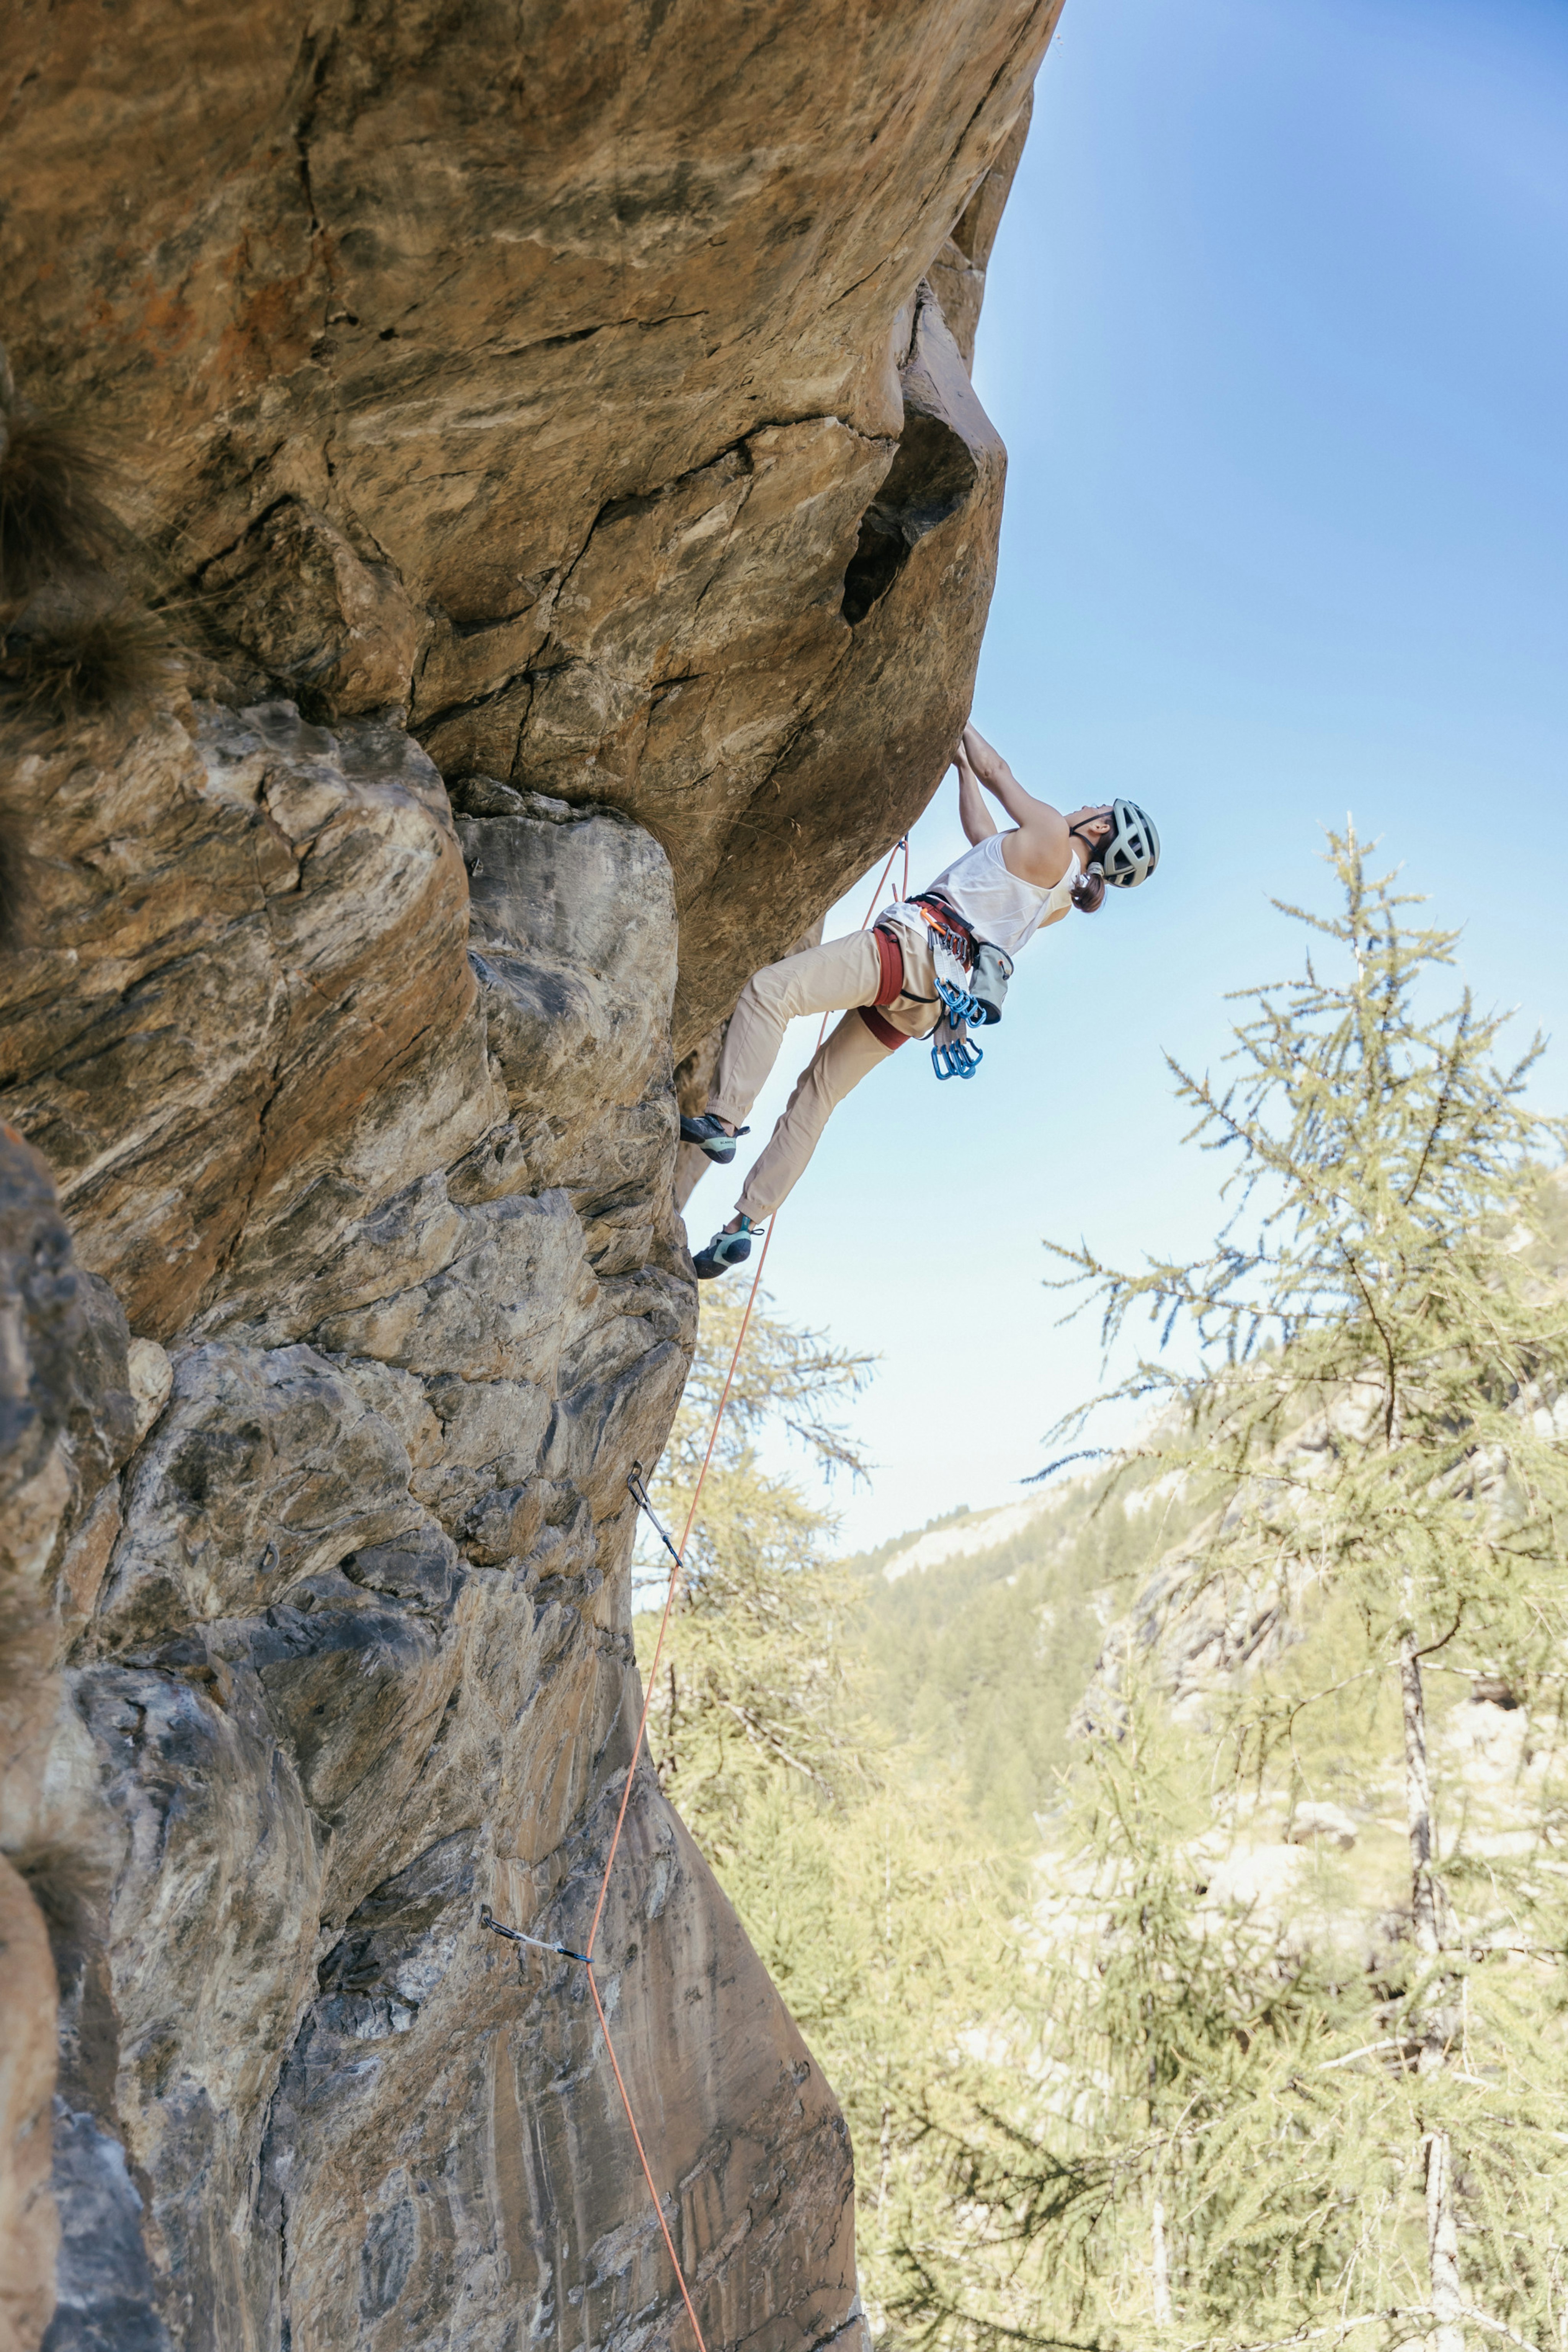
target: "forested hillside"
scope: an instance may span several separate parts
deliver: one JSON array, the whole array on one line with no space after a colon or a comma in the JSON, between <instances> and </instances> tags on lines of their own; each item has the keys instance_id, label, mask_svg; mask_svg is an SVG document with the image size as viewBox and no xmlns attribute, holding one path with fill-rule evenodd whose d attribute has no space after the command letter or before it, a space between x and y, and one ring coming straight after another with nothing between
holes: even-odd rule
<instances>
[{"instance_id":1,"label":"forested hillside","mask_svg":"<svg viewBox=\"0 0 1568 2352\"><path fill-rule=\"evenodd\" d=\"M859 1591L855 1639L859 1684L867 1711L908 1770L950 1789L984 1837L1000 1849L1037 1845L1037 1817L1058 1799L1069 1756L1069 1724L1082 1700L1109 1623L1130 1607L1139 1580L1179 1531L1168 1497L1157 1506L1131 1480L1106 1502L1104 1477L1076 1480L1045 1500L1030 1524L993 1546L953 1551L947 1559L888 1576L917 1538L908 1535L845 1563ZM981 1545L988 1521L1012 1513L960 1515L920 1534Z\"/></svg>"},{"instance_id":2,"label":"forested hillside","mask_svg":"<svg viewBox=\"0 0 1568 2352\"><path fill-rule=\"evenodd\" d=\"M1412 928L1352 839L1331 845L1343 902L1301 983L1259 993L1236 1034L1243 1076L1226 1090L1177 1073L1202 1136L1226 1138L1240 1179L1209 1258L1121 1269L1061 1252L1114 1339L1147 1310L1157 1336L1115 1391L1142 1401L1142 1432L1128 1455L992 1514L962 1513L833 1566L829 1515L759 1454L763 1425L782 1422L824 1463L854 1471L853 1394L870 1367L759 1314L746 1340L653 1687L651 1749L843 2100L858 2147L863 2287L878 2339L890 2347L1167 2346L1231 2352L1320 2337L1457 2352L1495 2338L1532 2352L1568 2336L1568 1780L1563 1744L1568 1675L1568 1348L1560 1129L1523 1099L1535 1053L1500 1060L1500 1022L1436 996L1452 936ZM705 1303L698 1360L658 1492L684 1522L744 1311L736 1296ZM1197 1346L1168 1359L1157 1340L1184 1319Z\"/></svg>"}]
</instances>

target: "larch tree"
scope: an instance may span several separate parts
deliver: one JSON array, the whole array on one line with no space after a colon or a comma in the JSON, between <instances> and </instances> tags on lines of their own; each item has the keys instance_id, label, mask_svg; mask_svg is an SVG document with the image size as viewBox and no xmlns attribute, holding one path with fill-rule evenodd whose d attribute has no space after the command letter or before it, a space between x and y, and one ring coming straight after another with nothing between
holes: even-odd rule
<instances>
[{"instance_id":1,"label":"larch tree","mask_svg":"<svg viewBox=\"0 0 1568 2352\"><path fill-rule=\"evenodd\" d=\"M977 1854L955 1795L893 1756L868 1722L854 1629L862 1588L826 1556L833 1515L803 1488L768 1441L788 1432L810 1464L855 1475L860 1459L841 1418L868 1364L781 1321L763 1306L751 1318L706 1475L649 1706L649 1748L663 1783L715 1871L844 2107L857 2147L861 2275L868 2305L879 2313L893 2282L893 2248L913 2216L942 2215L945 2182L899 2126L932 2068L950 2063L997 2000L990 1969L1002 1942L1004 1874ZM700 1475L745 1308L739 1298L707 1296L690 1378L652 1489L656 1507L679 1539ZM637 1621L638 1656L647 1673L657 1636L665 1559L645 1548L644 1611Z\"/></svg>"},{"instance_id":2,"label":"larch tree","mask_svg":"<svg viewBox=\"0 0 1568 2352\"><path fill-rule=\"evenodd\" d=\"M852 1596L822 1551L834 1517L787 1474L763 1462L760 1441L770 1423L792 1436L816 1467L858 1475L861 1459L843 1429L839 1409L861 1386L870 1362L778 1321L761 1305L751 1312L741 1356L730 1370L746 1307L742 1297L717 1296L704 1299L691 1372L651 1490L658 1508L679 1540L700 1477L703 1486L649 1707L648 1745L661 1780L710 1858L720 1868L739 1857L740 1826L751 1795L782 1771L833 1803L858 1769L846 1719L839 1626ZM639 1621L639 1654L647 1671L658 1623L657 1609ZM664 1580L666 1555L648 1553L648 1586ZM725 1407L708 1455L721 1396Z\"/></svg>"},{"instance_id":3,"label":"larch tree","mask_svg":"<svg viewBox=\"0 0 1568 2352\"><path fill-rule=\"evenodd\" d=\"M1568 1824L1552 1771L1531 1778L1528 1832L1511 1855L1468 1853L1436 1815L1427 1679L1436 1666L1525 1710L1537 1750L1554 1746L1568 1652L1568 1307L1559 1273L1561 1129L1524 1099L1540 1045L1502 1058L1503 1020L1443 991L1458 936L1415 923L1393 875L1373 878L1350 828L1329 844L1342 901L1331 917L1281 908L1317 935L1300 980L1247 992L1226 1083L1172 1067L1201 1146L1231 1156L1227 1222L1202 1261L1115 1268L1087 1246L1060 1250L1062 1288L1086 1286L1110 1349L1146 1309L1159 1343L1104 1399L1139 1400L1150 1432L1133 1454L1207 1510L1163 1580L1163 1623L1205 1608L1217 1624L1250 1627L1251 1661L1211 1691L1209 1749L1263 1779L1296 1758L1304 1712L1343 1705L1346 1687L1395 1696L1409 1876L1399 1955L1373 1985L1258 1946L1231 1946L1197 1905L1199 1873L1173 1829L1151 1834L1163 1790L1131 1733L1160 1668L1161 1633L1144 1622L1124 1644L1127 1687L1100 1708L1100 1747L1085 1766L1121 1845L1086 1977L1047 1966L1035 2041L1038 2082L1010 2115L970 2133L958 2178L994 2246L1012 2245L1034 2298L969 2303L953 2283L915 2281L909 2309L931 2338L1061 2342L1131 2343L1146 2334L1188 2346L1341 2337L1364 2329L1454 2352L1477 2340L1568 2344L1568 2094L1563 1894ZM1330 1682L1301 1687L1301 1629L1328 1612L1353 1634L1352 1663ZM1156 2022L1163 2038L1136 2130L1124 2100ZM1112 2310L1089 2290L1131 2259L1140 2289ZM1163 1887L1148 1932L1127 1914L1128 1887ZM1138 1984L1148 2023L1116 2014L1120 1981Z\"/></svg>"}]
</instances>

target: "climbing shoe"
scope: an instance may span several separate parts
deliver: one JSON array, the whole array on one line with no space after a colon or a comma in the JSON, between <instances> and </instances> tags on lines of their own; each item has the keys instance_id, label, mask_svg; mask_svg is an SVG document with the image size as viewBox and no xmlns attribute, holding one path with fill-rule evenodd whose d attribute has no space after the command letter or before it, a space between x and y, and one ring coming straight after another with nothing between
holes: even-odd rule
<instances>
[{"instance_id":1,"label":"climbing shoe","mask_svg":"<svg viewBox=\"0 0 1568 2352\"><path fill-rule=\"evenodd\" d=\"M703 1252L694 1256L693 1265L699 1279L705 1280L714 1278L750 1256L752 1239L758 1230L750 1221L742 1218L740 1230L733 1233L720 1231Z\"/></svg>"},{"instance_id":2,"label":"climbing shoe","mask_svg":"<svg viewBox=\"0 0 1568 2352\"><path fill-rule=\"evenodd\" d=\"M729 1164L735 1157L737 1136L748 1133L749 1128L741 1127L733 1136L727 1132L718 1118L710 1112L696 1118L682 1116L680 1119L680 1137L682 1141L698 1145L711 1160L721 1165Z\"/></svg>"}]
</instances>

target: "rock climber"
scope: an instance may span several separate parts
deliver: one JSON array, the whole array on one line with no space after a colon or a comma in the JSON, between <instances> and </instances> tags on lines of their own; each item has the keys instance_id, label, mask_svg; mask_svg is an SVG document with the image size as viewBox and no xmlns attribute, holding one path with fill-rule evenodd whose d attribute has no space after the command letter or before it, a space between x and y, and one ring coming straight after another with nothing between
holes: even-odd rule
<instances>
[{"instance_id":1,"label":"rock climber","mask_svg":"<svg viewBox=\"0 0 1568 2352\"><path fill-rule=\"evenodd\" d=\"M731 1020L708 1109L680 1121L680 1135L721 1165L732 1161L747 1113L770 1073L790 1018L836 1009L845 1013L800 1076L764 1150L749 1173L734 1217L693 1260L699 1278L710 1279L747 1258L762 1222L778 1209L803 1172L833 1109L863 1077L910 1037L937 1037L931 1055L939 1076L971 1076L981 1055L967 1041L967 1028L996 1020L1014 958L1035 932L1077 909L1098 911L1108 886L1134 887L1154 871L1160 853L1156 828L1140 807L1123 798L1064 814L1022 789L1005 761L968 724L955 756L961 823L971 847L915 898L883 910L873 928L800 952L759 971L746 985ZM985 803L982 786L1015 822L1001 832Z\"/></svg>"}]
</instances>

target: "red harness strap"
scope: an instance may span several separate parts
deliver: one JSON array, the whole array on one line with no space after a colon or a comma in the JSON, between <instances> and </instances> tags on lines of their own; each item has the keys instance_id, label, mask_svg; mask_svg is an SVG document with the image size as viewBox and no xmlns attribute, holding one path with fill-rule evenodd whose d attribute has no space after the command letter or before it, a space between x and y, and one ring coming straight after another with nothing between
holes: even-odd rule
<instances>
[{"instance_id":1,"label":"red harness strap","mask_svg":"<svg viewBox=\"0 0 1568 2352\"><path fill-rule=\"evenodd\" d=\"M904 991L904 965L901 946L894 932L878 926L871 932L880 961L880 979L875 1007L889 1006L896 1002ZM864 1005L857 1010L878 1043L890 1050L908 1041L907 1036L880 1017L879 1011Z\"/></svg>"},{"instance_id":2,"label":"red harness strap","mask_svg":"<svg viewBox=\"0 0 1568 2352\"><path fill-rule=\"evenodd\" d=\"M909 1041L906 1034L895 1029L872 1008L861 1006L858 1010L859 1016L866 1024L878 1043L889 1049L894 1049Z\"/></svg>"},{"instance_id":3,"label":"red harness strap","mask_svg":"<svg viewBox=\"0 0 1568 2352\"><path fill-rule=\"evenodd\" d=\"M872 930L871 936L877 947L880 962L880 983L874 1002L877 1008L885 1007L896 1003L904 991L905 972L901 943L891 930L879 926Z\"/></svg>"}]
</instances>

